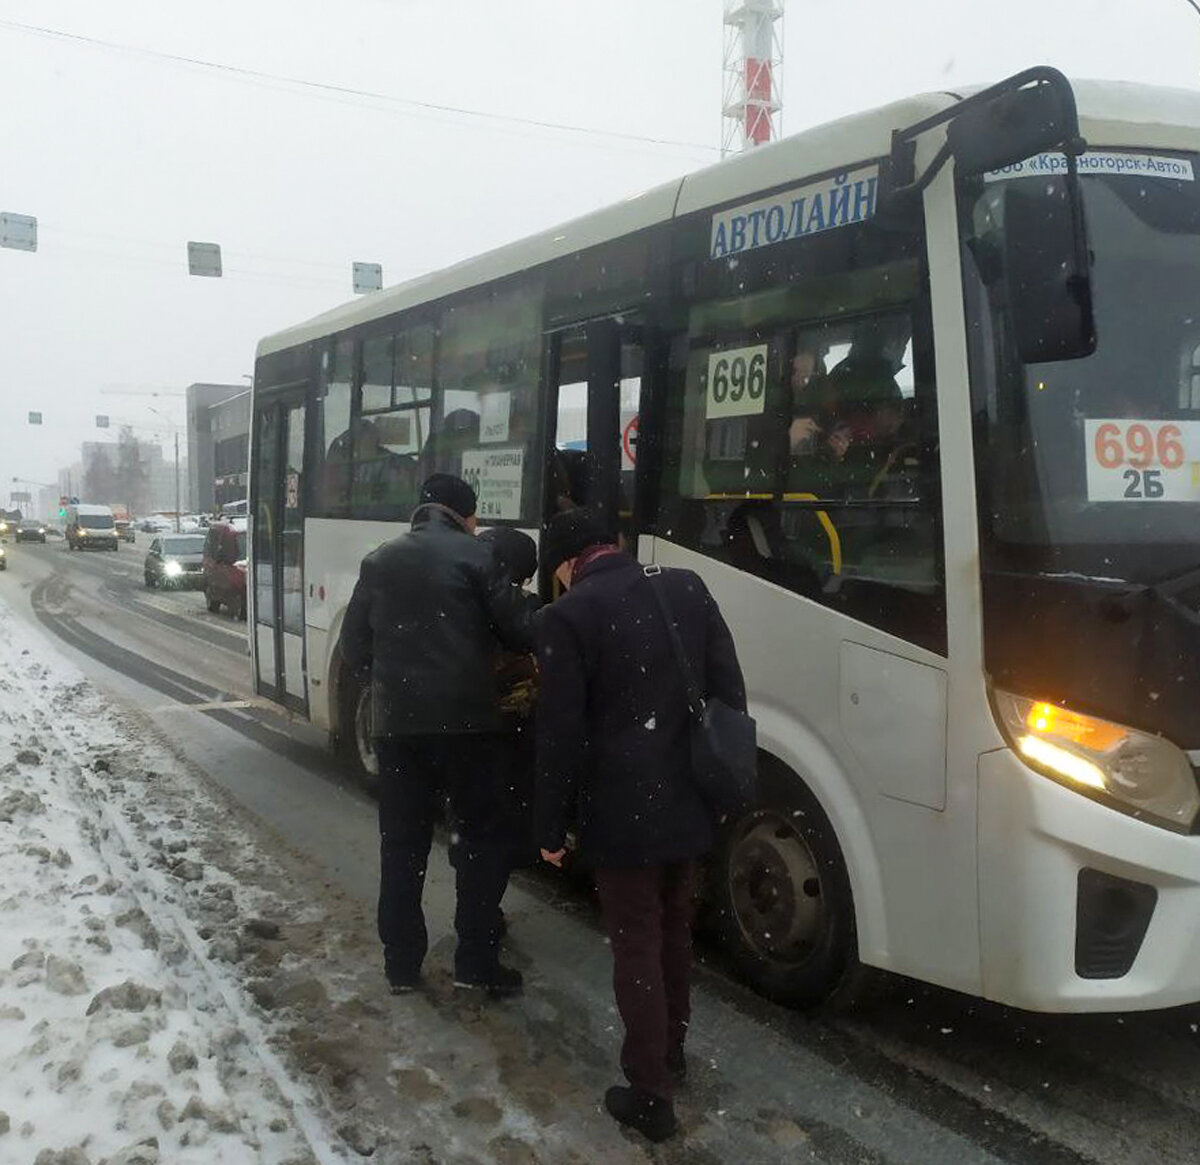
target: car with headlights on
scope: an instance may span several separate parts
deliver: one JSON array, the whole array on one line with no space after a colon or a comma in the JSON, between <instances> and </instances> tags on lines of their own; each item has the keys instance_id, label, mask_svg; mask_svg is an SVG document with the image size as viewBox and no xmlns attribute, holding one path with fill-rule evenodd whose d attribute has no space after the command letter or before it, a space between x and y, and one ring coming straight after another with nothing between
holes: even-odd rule
<instances>
[{"instance_id":1,"label":"car with headlights on","mask_svg":"<svg viewBox=\"0 0 1200 1165\"><path fill-rule=\"evenodd\" d=\"M144 563L144 577L146 588L200 588L203 584L203 555L205 540L204 535L184 534L157 535L151 542Z\"/></svg>"},{"instance_id":2,"label":"car with headlights on","mask_svg":"<svg viewBox=\"0 0 1200 1165\"><path fill-rule=\"evenodd\" d=\"M24 519L16 526L15 537L16 542L31 541L45 543L47 534L46 527L36 520Z\"/></svg>"},{"instance_id":3,"label":"car with headlights on","mask_svg":"<svg viewBox=\"0 0 1200 1165\"><path fill-rule=\"evenodd\" d=\"M119 544L112 511L109 506L92 504L75 504L68 507L66 538L70 550L91 548L118 551Z\"/></svg>"}]
</instances>

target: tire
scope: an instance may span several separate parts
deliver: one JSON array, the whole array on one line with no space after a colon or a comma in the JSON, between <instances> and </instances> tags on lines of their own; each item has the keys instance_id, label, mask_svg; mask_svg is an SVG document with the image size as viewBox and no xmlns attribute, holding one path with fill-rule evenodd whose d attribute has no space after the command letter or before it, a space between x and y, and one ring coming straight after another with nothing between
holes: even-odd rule
<instances>
[{"instance_id":1,"label":"tire","mask_svg":"<svg viewBox=\"0 0 1200 1165\"><path fill-rule=\"evenodd\" d=\"M370 685L344 678L341 688L338 746L338 750L344 761L355 776L368 784L378 779L378 763L371 738Z\"/></svg>"},{"instance_id":2,"label":"tire","mask_svg":"<svg viewBox=\"0 0 1200 1165\"><path fill-rule=\"evenodd\" d=\"M211 613L218 613L220 609L221 601L206 590L205 593L205 598L207 610Z\"/></svg>"},{"instance_id":3,"label":"tire","mask_svg":"<svg viewBox=\"0 0 1200 1165\"><path fill-rule=\"evenodd\" d=\"M234 615L237 620L244 622L247 618L247 601L244 595L239 600L234 611Z\"/></svg>"},{"instance_id":4,"label":"tire","mask_svg":"<svg viewBox=\"0 0 1200 1165\"><path fill-rule=\"evenodd\" d=\"M156 579L149 573L145 573L144 576L145 586L152 589L156 586Z\"/></svg>"},{"instance_id":5,"label":"tire","mask_svg":"<svg viewBox=\"0 0 1200 1165\"><path fill-rule=\"evenodd\" d=\"M725 831L709 873L714 928L742 976L764 997L795 1008L851 1004L839 994L858 985L856 926L850 883L836 835L819 803L801 779L772 758L760 753L759 805Z\"/></svg>"}]
</instances>

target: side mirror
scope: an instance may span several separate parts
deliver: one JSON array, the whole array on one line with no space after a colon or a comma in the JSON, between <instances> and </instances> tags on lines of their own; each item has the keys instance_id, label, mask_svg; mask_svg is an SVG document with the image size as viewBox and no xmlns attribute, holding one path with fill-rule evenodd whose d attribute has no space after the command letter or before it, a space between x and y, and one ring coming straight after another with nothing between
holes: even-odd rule
<instances>
[{"instance_id":1,"label":"side mirror","mask_svg":"<svg viewBox=\"0 0 1200 1165\"><path fill-rule=\"evenodd\" d=\"M1081 196L1076 175L1066 178L1011 180L1004 194L1004 269L1008 303L1014 326L1016 346L1025 364L1077 359L1091 355L1097 346L1087 251L1079 245L1086 237Z\"/></svg>"},{"instance_id":2,"label":"side mirror","mask_svg":"<svg viewBox=\"0 0 1200 1165\"><path fill-rule=\"evenodd\" d=\"M1024 88L1007 89L978 104L967 103L947 128L947 143L961 175L976 176L1014 164L1044 151L1062 151L1065 142L1070 150L1078 136L1078 122L1070 85L1044 82Z\"/></svg>"}]
</instances>

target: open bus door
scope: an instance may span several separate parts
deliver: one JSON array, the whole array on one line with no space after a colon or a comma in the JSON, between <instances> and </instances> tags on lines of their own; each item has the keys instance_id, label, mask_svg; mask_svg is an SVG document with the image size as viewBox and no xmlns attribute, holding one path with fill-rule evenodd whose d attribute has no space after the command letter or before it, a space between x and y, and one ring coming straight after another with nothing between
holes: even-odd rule
<instances>
[{"instance_id":1,"label":"open bus door","mask_svg":"<svg viewBox=\"0 0 1200 1165\"><path fill-rule=\"evenodd\" d=\"M254 636L257 691L304 715L308 709L304 630L303 549L306 488L304 469L306 400L303 386L258 398L254 419L254 463L252 468L253 524L251 535L252 632Z\"/></svg>"},{"instance_id":2,"label":"open bus door","mask_svg":"<svg viewBox=\"0 0 1200 1165\"><path fill-rule=\"evenodd\" d=\"M636 554L635 488L649 329L608 317L563 329L549 334L548 366L552 385L548 484L546 502L547 519L572 506L586 506L630 553ZM551 582L544 578L544 594Z\"/></svg>"}]
</instances>

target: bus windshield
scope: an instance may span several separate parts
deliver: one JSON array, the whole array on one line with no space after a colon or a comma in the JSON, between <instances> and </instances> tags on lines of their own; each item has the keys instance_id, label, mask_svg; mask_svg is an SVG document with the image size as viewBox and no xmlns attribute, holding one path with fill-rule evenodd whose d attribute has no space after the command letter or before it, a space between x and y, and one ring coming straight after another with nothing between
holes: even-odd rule
<instances>
[{"instance_id":1,"label":"bus windshield","mask_svg":"<svg viewBox=\"0 0 1200 1165\"><path fill-rule=\"evenodd\" d=\"M1090 357L1026 366L1017 353L1006 299L1004 217L1006 188L1038 182L1048 198L1062 197L1062 179L1015 177L983 183L963 193L963 255L974 423L986 668L996 688L1063 702L1165 736L1187 748L1200 746L1192 695L1200 681L1200 553L1194 532L1200 515L1200 190L1191 156L1106 155L1110 172L1084 158L1082 182L1092 270L1097 347Z\"/></svg>"},{"instance_id":2,"label":"bus windshield","mask_svg":"<svg viewBox=\"0 0 1200 1165\"><path fill-rule=\"evenodd\" d=\"M1195 534L1200 511L1200 187L1193 157L1183 155L1087 154L1081 167L1092 271L1098 348L1088 358L1041 365L1022 365L1013 343L1003 275L1005 191L1015 184L1043 183L1047 198L1056 196L1061 179L1021 175L987 182L966 193L962 215L968 327L972 342L972 386L976 428L981 533L985 564L993 569L1149 584L1200 566Z\"/></svg>"}]
</instances>

